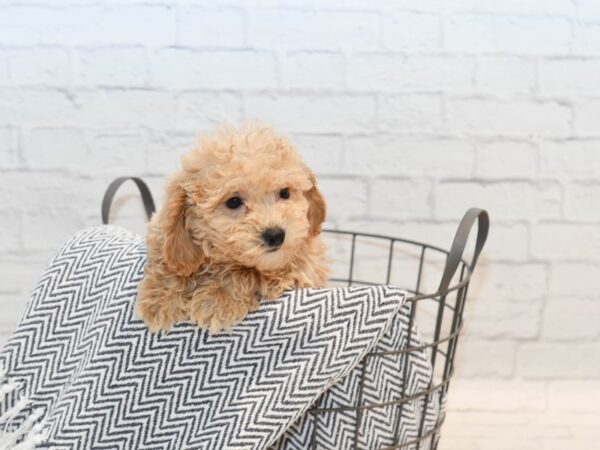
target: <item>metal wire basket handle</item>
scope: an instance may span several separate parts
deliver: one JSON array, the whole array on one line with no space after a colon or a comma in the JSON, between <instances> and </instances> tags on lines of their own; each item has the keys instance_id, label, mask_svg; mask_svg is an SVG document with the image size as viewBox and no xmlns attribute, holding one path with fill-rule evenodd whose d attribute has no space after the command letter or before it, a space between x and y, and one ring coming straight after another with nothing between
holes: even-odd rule
<instances>
[{"instance_id":1,"label":"metal wire basket handle","mask_svg":"<svg viewBox=\"0 0 600 450\"><path fill-rule=\"evenodd\" d=\"M465 248L471 231L476 220L478 221L478 228L474 252L472 260L469 266L469 270L472 274L488 236L489 228L489 216L486 210L478 208L470 208L463 217L458 227L450 250L447 257L443 273L437 293L447 292L449 285L457 270L462 259Z\"/></svg>"},{"instance_id":2,"label":"metal wire basket handle","mask_svg":"<svg viewBox=\"0 0 600 450\"><path fill-rule=\"evenodd\" d=\"M104 225L108 224L111 205L116 192L125 181L132 180L138 188L140 192L148 220L149 220L156 209L154 201L150 190L144 181L138 177L133 177L125 176L123 177L119 177L112 181L106 190L103 199L101 209L102 222Z\"/></svg>"}]
</instances>

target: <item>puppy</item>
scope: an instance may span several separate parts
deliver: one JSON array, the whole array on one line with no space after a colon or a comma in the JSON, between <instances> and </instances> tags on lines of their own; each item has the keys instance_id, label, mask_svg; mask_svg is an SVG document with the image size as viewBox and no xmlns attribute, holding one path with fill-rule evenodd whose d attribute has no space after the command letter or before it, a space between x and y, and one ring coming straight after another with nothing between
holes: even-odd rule
<instances>
[{"instance_id":1,"label":"puppy","mask_svg":"<svg viewBox=\"0 0 600 450\"><path fill-rule=\"evenodd\" d=\"M258 307L259 299L277 299L286 289L325 286L328 272L320 230L326 216L326 204L318 188L314 174L305 165L288 140L264 126L246 126L239 130L223 129L202 139L199 147L188 152L182 159L182 169L173 176L168 184L164 206L152 217L147 230L147 263L136 301L136 311L152 331L167 330L178 321L190 321L213 333L230 328Z\"/></svg>"}]
</instances>

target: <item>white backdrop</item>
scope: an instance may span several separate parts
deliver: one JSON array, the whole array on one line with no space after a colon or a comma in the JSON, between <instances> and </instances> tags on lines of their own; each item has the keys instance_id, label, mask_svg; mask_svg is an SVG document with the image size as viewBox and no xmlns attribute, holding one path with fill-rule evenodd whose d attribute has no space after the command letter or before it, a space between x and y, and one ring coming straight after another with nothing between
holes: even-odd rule
<instances>
[{"instance_id":1,"label":"white backdrop","mask_svg":"<svg viewBox=\"0 0 600 450\"><path fill-rule=\"evenodd\" d=\"M164 176L177 167L180 154L194 145L195 135L223 121L238 123L245 118L260 118L289 135L317 173L330 205L330 225L416 237L448 248L458 220L469 205L488 208L493 219L490 239L467 309L466 333L459 348L459 366L450 406L457 413L449 418L480 431L450 435L445 444L467 449L499 448L486 436L485 417L496 424L526 416L530 422L507 448L561 448L559 439L587 439L600 413L600 302L597 284L600 264L600 2L594 0L407 0L168 1L6 0L0 6L0 342L4 341L17 321L26 298L47 259L68 236L84 226L99 223L100 196L110 179L123 174L138 174L149 180L160 203ZM119 198L112 221L143 233L142 207L131 186ZM553 426L537 424L536 414L549 419ZM538 441L529 441L532 428Z\"/></svg>"}]
</instances>

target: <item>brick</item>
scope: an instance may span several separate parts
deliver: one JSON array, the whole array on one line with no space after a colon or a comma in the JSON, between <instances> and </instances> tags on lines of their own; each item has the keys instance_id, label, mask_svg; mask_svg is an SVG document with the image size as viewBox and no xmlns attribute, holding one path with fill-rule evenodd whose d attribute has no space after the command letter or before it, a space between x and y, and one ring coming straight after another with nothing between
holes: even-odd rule
<instances>
[{"instance_id":1,"label":"brick","mask_svg":"<svg viewBox=\"0 0 600 450\"><path fill-rule=\"evenodd\" d=\"M77 49L75 53L76 81L77 85L92 86L142 87L148 84L148 64L146 50L142 47L103 47L99 48L93 48Z\"/></svg>"},{"instance_id":2,"label":"brick","mask_svg":"<svg viewBox=\"0 0 600 450\"><path fill-rule=\"evenodd\" d=\"M24 157L27 167L31 169L46 169L79 171L87 169L89 164L88 151L89 149L86 140L85 134L82 130L75 128L36 128L31 131L24 148Z\"/></svg>"},{"instance_id":3,"label":"brick","mask_svg":"<svg viewBox=\"0 0 600 450\"><path fill-rule=\"evenodd\" d=\"M475 150L470 143L457 139L388 135L348 137L346 141L345 171L367 175L426 176L441 177L449 173L458 177L467 177L472 176L475 162ZM445 163L440 165L441 157Z\"/></svg>"},{"instance_id":4,"label":"brick","mask_svg":"<svg viewBox=\"0 0 600 450\"><path fill-rule=\"evenodd\" d=\"M27 49L11 50L9 60L10 71L12 79L15 84L41 84L63 86L67 85L69 81L70 62L68 53L65 49L55 48L33 48Z\"/></svg>"},{"instance_id":5,"label":"brick","mask_svg":"<svg viewBox=\"0 0 600 450\"><path fill-rule=\"evenodd\" d=\"M600 220L600 211L598 211L597 205L600 204L600 184L580 182L581 183L570 183L566 185L564 189L565 214L565 218L577 221L596 221Z\"/></svg>"},{"instance_id":6,"label":"brick","mask_svg":"<svg viewBox=\"0 0 600 450\"><path fill-rule=\"evenodd\" d=\"M455 0L448 5L449 10L459 13L471 13L475 12L480 13L503 14L531 14L538 15L542 14L573 15L575 8L574 2L568 0L548 0L541 2L534 0L506 0L499 2L492 0Z\"/></svg>"},{"instance_id":7,"label":"brick","mask_svg":"<svg viewBox=\"0 0 600 450\"><path fill-rule=\"evenodd\" d=\"M478 275L470 286L471 293L479 298L485 298L491 301L502 299L527 303L532 300L543 300L547 294L548 272L547 268L544 264L529 262L518 264L494 262L493 264L481 264L478 268ZM493 261L493 253L486 256Z\"/></svg>"},{"instance_id":8,"label":"brick","mask_svg":"<svg viewBox=\"0 0 600 450\"><path fill-rule=\"evenodd\" d=\"M370 9L383 11L387 13L392 11L401 10L428 12L438 13L443 10L445 4L443 0L421 0L417 3L410 0L373 0L366 3L362 0L319 0L319 7L323 9L339 9L341 8L353 10L357 9L360 10ZM280 3L280 0L271 0L275 3ZM305 6L306 2L303 1L300 3Z\"/></svg>"},{"instance_id":9,"label":"brick","mask_svg":"<svg viewBox=\"0 0 600 450\"><path fill-rule=\"evenodd\" d=\"M509 224L493 223L493 233L490 233L486 242L483 256L484 260L505 261L523 261L528 259L529 255L529 230L527 225L519 223ZM474 229L471 233L476 233Z\"/></svg>"},{"instance_id":10,"label":"brick","mask_svg":"<svg viewBox=\"0 0 600 450\"><path fill-rule=\"evenodd\" d=\"M499 182L482 184L475 182L457 181L439 182L436 188L434 204L436 217L446 219L460 217L470 206L477 206L488 210L493 220L521 220L528 217L549 218L560 217L561 199L559 186L554 183L543 183L537 184L519 181L509 182Z\"/></svg>"},{"instance_id":11,"label":"brick","mask_svg":"<svg viewBox=\"0 0 600 450\"><path fill-rule=\"evenodd\" d=\"M507 378L512 376L515 368L516 352L516 343L508 341L500 341L478 340L467 338L460 340L455 358L456 372L454 376L462 378Z\"/></svg>"},{"instance_id":12,"label":"brick","mask_svg":"<svg viewBox=\"0 0 600 450\"><path fill-rule=\"evenodd\" d=\"M2 211L0 214L0 222L3 228L3 232L0 235L0 252L19 249L21 245L20 229L22 221L18 214Z\"/></svg>"},{"instance_id":13,"label":"brick","mask_svg":"<svg viewBox=\"0 0 600 450\"><path fill-rule=\"evenodd\" d=\"M459 91L459 92L473 90L474 62L471 57L457 56L432 56L387 54L381 53L362 53L349 58L348 71L349 86L353 89L361 90L390 91Z\"/></svg>"},{"instance_id":14,"label":"brick","mask_svg":"<svg viewBox=\"0 0 600 450\"><path fill-rule=\"evenodd\" d=\"M307 88L320 89L328 88L337 89L342 89L345 84L344 59L342 55L338 53L328 52L294 52L286 55L283 61L283 78L285 87L301 89Z\"/></svg>"},{"instance_id":15,"label":"brick","mask_svg":"<svg viewBox=\"0 0 600 450\"><path fill-rule=\"evenodd\" d=\"M282 94L276 95L250 94L245 97L245 118L260 118L278 128L292 132L328 133L337 132L362 132L372 130L375 123L375 99L369 95L348 95L326 94L316 95Z\"/></svg>"},{"instance_id":16,"label":"brick","mask_svg":"<svg viewBox=\"0 0 600 450\"><path fill-rule=\"evenodd\" d=\"M378 13L356 11L312 11L293 9L275 9L260 8L253 10L251 15L250 38L251 45L263 48L283 47L290 48L336 49L346 47L354 49L378 48L380 39L380 22Z\"/></svg>"},{"instance_id":17,"label":"brick","mask_svg":"<svg viewBox=\"0 0 600 450\"><path fill-rule=\"evenodd\" d=\"M11 126L0 126L0 170L5 169L13 169L18 167L21 165L21 161L19 148L20 142L20 134L18 128Z\"/></svg>"},{"instance_id":18,"label":"brick","mask_svg":"<svg viewBox=\"0 0 600 450\"><path fill-rule=\"evenodd\" d=\"M533 136L568 136L571 131L571 110L568 106L552 101L544 101L520 100L506 101L473 97L450 98L447 103L447 114L448 128L454 131L471 133L479 135Z\"/></svg>"},{"instance_id":19,"label":"brick","mask_svg":"<svg viewBox=\"0 0 600 450\"><path fill-rule=\"evenodd\" d=\"M179 31L180 35L180 41L183 45L200 46L233 47L242 47L245 43L245 34L246 24L245 15L242 10L231 8L223 8L215 9L201 8L193 6L183 7L180 17Z\"/></svg>"},{"instance_id":20,"label":"brick","mask_svg":"<svg viewBox=\"0 0 600 450\"><path fill-rule=\"evenodd\" d=\"M600 113L600 101L596 99L584 99L576 105L575 117L574 121L575 133L582 136L600 136L600 130L598 129L596 119Z\"/></svg>"},{"instance_id":21,"label":"brick","mask_svg":"<svg viewBox=\"0 0 600 450\"><path fill-rule=\"evenodd\" d=\"M157 175L164 177L177 170L181 167L180 161L183 154L196 146L198 140L197 135L198 129L191 132L168 130L159 131L153 130L148 137L146 151L146 173L152 175ZM153 190L153 195L161 194L164 188L160 183L157 191Z\"/></svg>"},{"instance_id":22,"label":"brick","mask_svg":"<svg viewBox=\"0 0 600 450\"><path fill-rule=\"evenodd\" d=\"M546 302L544 310L542 329L542 339L549 341L571 340L579 342L584 339L595 339L600 337L600 303L594 299L583 300L575 298L562 297L560 298L549 298Z\"/></svg>"},{"instance_id":23,"label":"brick","mask_svg":"<svg viewBox=\"0 0 600 450\"><path fill-rule=\"evenodd\" d=\"M120 128L138 126L157 128L168 128L175 125L175 101L170 93L143 89L145 90L120 90L97 92L83 91L77 94L76 100L78 104L77 121L86 124L96 124L96 126Z\"/></svg>"},{"instance_id":24,"label":"brick","mask_svg":"<svg viewBox=\"0 0 600 450\"><path fill-rule=\"evenodd\" d=\"M185 92L177 95L177 124L181 126L196 130L206 130L222 123L231 123L236 124L241 122L242 118L242 99L241 94L225 92L220 93L208 92Z\"/></svg>"},{"instance_id":25,"label":"brick","mask_svg":"<svg viewBox=\"0 0 600 450\"><path fill-rule=\"evenodd\" d=\"M293 144L302 156L305 162L317 175L326 174L335 174L339 172L343 156L343 146L342 137L335 135L319 135L297 134L290 137Z\"/></svg>"},{"instance_id":26,"label":"brick","mask_svg":"<svg viewBox=\"0 0 600 450\"><path fill-rule=\"evenodd\" d=\"M70 215L75 215L89 211L93 212L99 220L99 203L110 179L101 179L101 177L83 178L58 171L46 171L42 173L33 171L21 172L14 171L3 173L0 179L0 203L6 211L22 212L24 217L36 214L42 215L51 212L61 211L66 221L70 220ZM28 237L23 234L25 242ZM41 217L38 223L42 223Z\"/></svg>"},{"instance_id":27,"label":"brick","mask_svg":"<svg viewBox=\"0 0 600 450\"><path fill-rule=\"evenodd\" d=\"M0 82L6 82L10 79L9 70L9 63L8 65L9 57L9 51L5 50L0 50Z\"/></svg>"},{"instance_id":28,"label":"brick","mask_svg":"<svg viewBox=\"0 0 600 450\"><path fill-rule=\"evenodd\" d=\"M545 385L538 382L514 380L463 380L457 379L452 382L448 402L454 410L475 412L478 416L484 411L511 412L515 413L525 411L544 411L546 403Z\"/></svg>"},{"instance_id":29,"label":"brick","mask_svg":"<svg viewBox=\"0 0 600 450\"><path fill-rule=\"evenodd\" d=\"M39 126L56 126L63 127L71 125L92 123L96 126L114 127L143 126L164 127L174 122L175 115L174 111L175 107L172 95L162 92L143 90L87 91L79 91L73 96L61 91L42 89L36 89L4 90L0 88L0 117L10 117L16 122L32 124Z\"/></svg>"},{"instance_id":30,"label":"brick","mask_svg":"<svg viewBox=\"0 0 600 450\"><path fill-rule=\"evenodd\" d=\"M478 91L489 92L495 94L526 94L531 93L535 90L536 84L535 62L533 59L508 56L480 56L477 60L475 79L475 84Z\"/></svg>"},{"instance_id":31,"label":"brick","mask_svg":"<svg viewBox=\"0 0 600 450\"><path fill-rule=\"evenodd\" d=\"M71 45L76 41L79 45L112 44L138 44L142 42L148 45L167 45L175 43L176 33L176 7L159 5L110 6L90 5L64 8L18 5L2 6L2 21L0 25L0 42L7 44L28 45L40 44L44 45L55 44ZM108 32L105 24L111 24Z\"/></svg>"},{"instance_id":32,"label":"brick","mask_svg":"<svg viewBox=\"0 0 600 450\"><path fill-rule=\"evenodd\" d=\"M523 343L518 352L518 370L522 376L527 378L548 379L566 378L585 379L600 378L600 354L597 343L588 343L580 342L576 345L564 343L533 342L535 343Z\"/></svg>"},{"instance_id":33,"label":"brick","mask_svg":"<svg viewBox=\"0 0 600 450\"><path fill-rule=\"evenodd\" d=\"M371 214L377 217L410 219L419 218L427 218L431 216L431 203L432 185L431 180L415 178L406 180L404 179L382 179L380 178L372 181L370 200L371 209L370 210Z\"/></svg>"},{"instance_id":34,"label":"brick","mask_svg":"<svg viewBox=\"0 0 600 450\"><path fill-rule=\"evenodd\" d=\"M566 94L597 94L600 90L600 59L586 59L562 58L560 59L552 59L543 61L540 70L540 89L544 92Z\"/></svg>"},{"instance_id":35,"label":"brick","mask_svg":"<svg viewBox=\"0 0 600 450\"><path fill-rule=\"evenodd\" d=\"M600 412L600 404L597 400L600 396L600 381L585 380L567 381L552 381L548 383L548 399L549 409L555 411L563 413L568 412L578 413L587 412Z\"/></svg>"},{"instance_id":36,"label":"brick","mask_svg":"<svg viewBox=\"0 0 600 450\"><path fill-rule=\"evenodd\" d=\"M597 156L597 152L600 147L600 140L587 139L589 140L577 139L576 140L560 141L543 141L540 145L540 176L547 178L570 179L596 179L597 175L600 171L600 160Z\"/></svg>"},{"instance_id":37,"label":"brick","mask_svg":"<svg viewBox=\"0 0 600 450\"><path fill-rule=\"evenodd\" d=\"M24 88L19 90L12 88L4 88L0 87L0 117L5 118L10 118L11 122L22 124L28 123L62 125L66 122L72 122L77 116L77 108L72 98L64 92L60 91L41 88Z\"/></svg>"},{"instance_id":38,"label":"brick","mask_svg":"<svg viewBox=\"0 0 600 450\"><path fill-rule=\"evenodd\" d=\"M522 178L529 179L533 179L537 173L538 157L538 150L532 143L524 141L503 140L482 142L478 145L477 156L477 175L485 179Z\"/></svg>"},{"instance_id":39,"label":"brick","mask_svg":"<svg viewBox=\"0 0 600 450\"><path fill-rule=\"evenodd\" d=\"M365 214L367 205L367 192L366 185L362 180L347 178L342 179L336 178L320 177L318 181L319 187L328 203L328 220L337 221L353 216Z\"/></svg>"},{"instance_id":40,"label":"brick","mask_svg":"<svg viewBox=\"0 0 600 450\"><path fill-rule=\"evenodd\" d=\"M595 286L597 278L600 273L600 265L596 265L584 263L576 263L561 262L552 264L549 280L549 292L551 296L558 297L562 297L595 298L595 292L589 288Z\"/></svg>"},{"instance_id":41,"label":"brick","mask_svg":"<svg viewBox=\"0 0 600 450\"><path fill-rule=\"evenodd\" d=\"M0 330L6 333L12 333L19 321L25 309L26 303L26 295L21 294L19 295L5 295L0 295L0 304L2 307L3 314L0 315Z\"/></svg>"},{"instance_id":42,"label":"brick","mask_svg":"<svg viewBox=\"0 0 600 450\"><path fill-rule=\"evenodd\" d=\"M155 85L168 87L175 90L182 89L204 88L213 89L227 88L240 89L272 89L278 85L275 57L269 53L245 50L235 51L196 51L180 48L169 48L158 51L152 58L151 64L152 80Z\"/></svg>"},{"instance_id":43,"label":"brick","mask_svg":"<svg viewBox=\"0 0 600 450\"><path fill-rule=\"evenodd\" d=\"M589 260L596 261L600 260L600 230L597 225L574 224L568 223L541 223L534 228L532 235L532 251L535 256L543 258L555 260L559 259L568 260L578 260L576 261Z\"/></svg>"},{"instance_id":44,"label":"brick","mask_svg":"<svg viewBox=\"0 0 600 450\"><path fill-rule=\"evenodd\" d=\"M42 251L33 255L22 254L18 252L10 254L3 254L0 258L0 271L3 275L2 283L0 286L0 306L3 301L16 300L24 302L30 294L39 278L43 272L48 260L52 256L52 251ZM11 294L10 296L5 294Z\"/></svg>"},{"instance_id":45,"label":"brick","mask_svg":"<svg viewBox=\"0 0 600 450\"><path fill-rule=\"evenodd\" d=\"M577 5L577 11L578 17L584 21L595 21L600 20L600 10L596 1L594 0L578 0Z\"/></svg>"},{"instance_id":46,"label":"brick","mask_svg":"<svg viewBox=\"0 0 600 450\"><path fill-rule=\"evenodd\" d=\"M488 51L497 47L497 36L495 30L495 19L489 16L467 15L455 15L446 19L444 25L444 44L446 49L453 51L460 51L483 52Z\"/></svg>"},{"instance_id":47,"label":"brick","mask_svg":"<svg viewBox=\"0 0 600 450\"><path fill-rule=\"evenodd\" d=\"M55 209L50 211L30 212L27 216L27 220L23 221L22 230L23 247L28 250L40 250L42 249L54 251L64 244L73 234L84 227L84 223L82 218L77 212L76 204L67 210L59 210Z\"/></svg>"},{"instance_id":48,"label":"brick","mask_svg":"<svg viewBox=\"0 0 600 450\"><path fill-rule=\"evenodd\" d=\"M393 50L406 50L413 51L417 50L428 51L440 50L442 43L442 31L441 20L439 16L435 15L411 12L395 11L383 16L382 29L382 41L385 48Z\"/></svg>"},{"instance_id":49,"label":"brick","mask_svg":"<svg viewBox=\"0 0 600 450\"><path fill-rule=\"evenodd\" d=\"M126 167L134 173L139 173L145 167L145 157L144 150L146 146L146 139L145 134L139 131L109 131L98 133L90 137L89 146L89 160L86 165L87 169L92 168L93 174L106 173L112 174L115 177L123 175L123 168Z\"/></svg>"},{"instance_id":50,"label":"brick","mask_svg":"<svg viewBox=\"0 0 600 450\"><path fill-rule=\"evenodd\" d=\"M568 19L559 17L507 16L479 15L474 14L466 15L453 15L445 22L445 46L449 51L471 52L475 53L488 52L499 52L519 54L564 54L568 52L571 38L571 27ZM552 33L547 32L552 29Z\"/></svg>"},{"instance_id":51,"label":"brick","mask_svg":"<svg viewBox=\"0 0 600 450\"><path fill-rule=\"evenodd\" d=\"M379 119L378 123L379 127L382 131L391 133L407 131L408 132L439 132L443 127L443 116L442 99L440 95L386 95L381 98L379 104Z\"/></svg>"},{"instance_id":52,"label":"brick","mask_svg":"<svg viewBox=\"0 0 600 450\"><path fill-rule=\"evenodd\" d=\"M600 24L594 24L576 23L574 30L573 45L574 53L578 55L596 55L600 54Z\"/></svg>"},{"instance_id":53,"label":"brick","mask_svg":"<svg viewBox=\"0 0 600 450\"><path fill-rule=\"evenodd\" d=\"M541 313L543 306L543 300L512 301L495 299L488 297L479 296L473 293L469 302L465 315L465 331L469 336L488 339L532 339L539 336L541 325Z\"/></svg>"}]
</instances>

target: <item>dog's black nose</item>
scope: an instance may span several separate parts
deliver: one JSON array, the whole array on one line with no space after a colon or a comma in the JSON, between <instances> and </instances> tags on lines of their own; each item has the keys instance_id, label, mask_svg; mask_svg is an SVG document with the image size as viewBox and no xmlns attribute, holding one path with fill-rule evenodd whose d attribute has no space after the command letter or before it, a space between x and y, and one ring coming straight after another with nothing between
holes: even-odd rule
<instances>
[{"instance_id":1,"label":"dog's black nose","mask_svg":"<svg viewBox=\"0 0 600 450\"><path fill-rule=\"evenodd\" d=\"M279 247L284 242L285 236L285 231L281 228L278 227L274 228L269 228L265 230L262 234L262 238L266 245L270 247Z\"/></svg>"}]
</instances>

